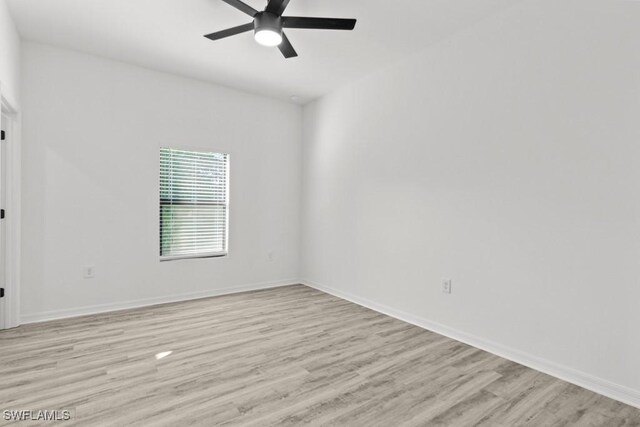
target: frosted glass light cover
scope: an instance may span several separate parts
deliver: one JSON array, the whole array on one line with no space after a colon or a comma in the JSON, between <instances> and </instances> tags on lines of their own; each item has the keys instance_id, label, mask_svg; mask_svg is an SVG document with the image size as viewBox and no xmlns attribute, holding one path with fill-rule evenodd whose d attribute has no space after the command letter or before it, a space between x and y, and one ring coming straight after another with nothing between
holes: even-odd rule
<instances>
[{"instance_id":1,"label":"frosted glass light cover","mask_svg":"<svg viewBox=\"0 0 640 427\"><path fill-rule=\"evenodd\" d=\"M260 30L255 33L255 39L258 43L262 45L271 47L278 46L282 41L282 36L277 32L270 30Z\"/></svg>"}]
</instances>

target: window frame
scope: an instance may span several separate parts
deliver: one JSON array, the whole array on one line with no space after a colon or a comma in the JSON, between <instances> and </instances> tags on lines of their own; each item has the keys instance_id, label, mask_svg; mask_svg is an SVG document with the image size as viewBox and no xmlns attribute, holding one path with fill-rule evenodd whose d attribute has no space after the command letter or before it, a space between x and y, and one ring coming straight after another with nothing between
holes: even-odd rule
<instances>
[{"instance_id":1,"label":"window frame","mask_svg":"<svg viewBox=\"0 0 640 427\"><path fill-rule=\"evenodd\" d=\"M231 154L218 151L214 151L200 147L201 148L189 148L160 146L158 151L161 157L162 149L185 151L200 153L209 153L222 154L226 156L225 199L225 203L200 202L200 203L171 202L175 205L191 205L196 206L200 205L213 206L224 206L226 210L224 229L224 234L225 250L221 251L196 253L190 254L168 255L165 256L161 255L162 249L162 215L161 211L163 204L163 200L160 196L158 207L160 210L158 217L159 222L158 226L159 250L159 262L193 259L221 258L229 255L229 234L230 212L230 180L231 172L230 168L231 162ZM161 195L161 179L159 179L158 195ZM159 167L158 172L158 177L161 177L160 163L158 163Z\"/></svg>"}]
</instances>

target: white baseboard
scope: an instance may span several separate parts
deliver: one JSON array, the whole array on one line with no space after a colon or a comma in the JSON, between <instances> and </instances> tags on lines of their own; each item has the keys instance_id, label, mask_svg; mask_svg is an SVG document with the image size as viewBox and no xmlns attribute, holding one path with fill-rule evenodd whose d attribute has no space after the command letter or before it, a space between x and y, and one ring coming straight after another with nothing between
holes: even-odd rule
<instances>
[{"instance_id":1,"label":"white baseboard","mask_svg":"<svg viewBox=\"0 0 640 427\"><path fill-rule=\"evenodd\" d=\"M367 299L320 284L310 280L302 280L301 283L305 285L395 318L483 350L528 367L537 370L592 391L635 407L640 408L640 391L629 388L592 375L503 345L444 325Z\"/></svg>"},{"instance_id":2,"label":"white baseboard","mask_svg":"<svg viewBox=\"0 0 640 427\"><path fill-rule=\"evenodd\" d=\"M148 306L152 305L184 301L257 290L286 286L300 283L298 279L291 279L274 282L264 282L196 292L141 299L121 302L88 306L29 314L21 316L21 324L33 323L87 315L123 310Z\"/></svg>"}]
</instances>

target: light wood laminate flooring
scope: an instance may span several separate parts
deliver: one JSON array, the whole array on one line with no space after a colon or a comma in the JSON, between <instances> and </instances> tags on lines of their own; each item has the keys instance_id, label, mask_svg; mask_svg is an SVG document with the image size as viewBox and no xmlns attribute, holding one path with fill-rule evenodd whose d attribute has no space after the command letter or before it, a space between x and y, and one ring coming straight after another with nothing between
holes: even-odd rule
<instances>
[{"instance_id":1,"label":"light wood laminate flooring","mask_svg":"<svg viewBox=\"0 0 640 427\"><path fill-rule=\"evenodd\" d=\"M0 410L70 410L71 420L58 425L104 426L163 425L170 426L193 425L292 426L305 425L394 426L640 426L639 410L464 344L301 285L285 287L27 325L0 332ZM12 423L3 420L0 412L0 425Z\"/></svg>"}]
</instances>

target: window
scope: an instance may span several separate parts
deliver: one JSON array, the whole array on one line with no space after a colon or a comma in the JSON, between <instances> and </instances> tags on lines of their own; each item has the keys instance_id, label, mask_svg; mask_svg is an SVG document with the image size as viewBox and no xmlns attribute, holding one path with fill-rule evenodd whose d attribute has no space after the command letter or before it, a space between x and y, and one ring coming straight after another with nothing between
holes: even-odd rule
<instances>
[{"instance_id":1,"label":"window","mask_svg":"<svg viewBox=\"0 0 640 427\"><path fill-rule=\"evenodd\" d=\"M227 254L228 190L229 159L227 154L188 151L165 148L161 148L160 153L160 254L161 260L188 258L222 256Z\"/></svg>"}]
</instances>

